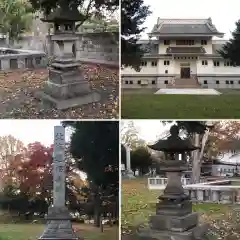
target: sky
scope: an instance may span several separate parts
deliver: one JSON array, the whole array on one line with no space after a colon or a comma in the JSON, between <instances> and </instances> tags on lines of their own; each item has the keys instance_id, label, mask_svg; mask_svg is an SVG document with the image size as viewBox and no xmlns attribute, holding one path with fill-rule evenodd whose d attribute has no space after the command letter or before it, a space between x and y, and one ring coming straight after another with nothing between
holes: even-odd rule
<instances>
[{"instance_id":1,"label":"sky","mask_svg":"<svg viewBox=\"0 0 240 240\"><path fill-rule=\"evenodd\" d=\"M235 30L235 23L240 17L239 11L240 7L240 0L230 0L226 1L220 0L221 1L213 0L203 0L199 1L187 0L167 0L163 1L157 0L144 0L145 5L149 5L152 13L147 19L144 25L147 28L143 37L148 39L147 35L146 33L150 32L157 21L157 17L164 18L207 18L212 17L212 22L216 27L218 31L225 33L224 39L228 39L231 35L231 31Z\"/></svg>"},{"instance_id":2,"label":"sky","mask_svg":"<svg viewBox=\"0 0 240 240\"><path fill-rule=\"evenodd\" d=\"M20 140L26 145L37 141L40 142L46 146L50 146L53 142L54 138L54 126L60 126L62 121L58 120L13 120L7 119L9 120L0 120L1 125L0 132L0 136L11 135ZM65 135L65 140L68 141L70 140L71 131L66 130ZM86 179L87 175L84 173L80 171L79 173L82 178Z\"/></svg>"},{"instance_id":3,"label":"sky","mask_svg":"<svg viewBox=\"0 0 240 240\"><path fill-rule=\"evenodd\" d=\"M0 136L11 135L20 140L26 145L33 142L37 141L49 147L52 143L53 145L54 133L54 126L59 125L61 121L59 120L13 120L7 119L5 120L0 120L1 125L0 132ZM69 139L69 135L70 134L66 133L66 141Z\"/></svg>"},{"instance_id":4,"label":"sky","mask_svg":"<svg viewBox=\"0 0 240 240\"><path fill-rule=\"evenodd\" d=\"M148 143L154 142L158 140L160 138L165 136L165 132L168 132L169 128L170 128L171 124L165 124L165 125L159 120L133 120L134 125L137 129L139 132L139 137L144 140ZM129 121L127 120L122 120L124 123L124 125L127 125Z\"/></svg>"}]
</instances>

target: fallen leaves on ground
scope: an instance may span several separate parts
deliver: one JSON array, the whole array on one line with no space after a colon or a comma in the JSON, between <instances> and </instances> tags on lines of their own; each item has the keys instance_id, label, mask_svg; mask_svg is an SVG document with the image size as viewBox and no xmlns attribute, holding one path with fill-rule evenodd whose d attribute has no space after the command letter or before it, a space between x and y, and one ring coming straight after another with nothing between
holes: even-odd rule
<instances>
[{"instance_id":1,"label":"fallen leaves on ground","mask_svg":"<svg viewBox=\"0 0 240 240\"><path fill-rule=\"evenodd\" d=\"M133 180L122 180L122 196L121 219L122 223L121 228L122 234L122 240L131 240L134 233L139 226L148 227L149 216L156 214L155 207L153 203L157 203L157 198L161 193L160 191L148 190L147 183L147 179L135 179ZM208 240L235 240L240 239L240 207L237 208L238 205L215 204L209 203L199 203L193 205L193 211L198 211L200 218L200 222L204 223L208 223L210 227L208 233Z\"/></svg>"},{"instance_id":2,"label":"fallen leaves on ground","mask_svg":"<svg viewBox=\"0 0 240 240\"><path fill-rule=\"evenodd\" d=\"M60 118L64 119L99 118L105 118L109 119L114 118L118 118L119 100L119 73L118 68L113 68L100 65L90 64L85 64L80 66L84 74L84 78L88 80L92 88L98 90L101 95L101 100L97 103L93 103L76 108L72 108L67 110L58 110L44 104L39 100L34 97L34 93L42 88L44 84L48 79L48 69L22 70L18 70L11 72L6 72L0 71L0 100L1 104L0 109L0 118L22 118L26 119L28 118L32 119L37 118L49 118L53 119Z\"/></svg>"}]
</instances>

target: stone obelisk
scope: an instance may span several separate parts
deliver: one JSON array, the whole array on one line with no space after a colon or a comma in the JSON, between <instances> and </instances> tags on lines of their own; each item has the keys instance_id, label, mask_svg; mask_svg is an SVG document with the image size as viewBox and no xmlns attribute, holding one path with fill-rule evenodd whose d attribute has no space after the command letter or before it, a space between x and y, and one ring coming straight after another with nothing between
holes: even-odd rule
<instances>
[{"instance_id":1,"label":"stone obelisk","mask_svg":"<svg viewBox=\"0 0 240 240\"><path fill-rule=\"evenodd\" d=\"M127 145L125 146L126 152L126 176L124 177L129 178L135 178L133 172L131 168L131 150L129 146Z\"/></svg>"},{"instance_id":2,"label":"stone obelisk","mask_svg":"<svg viewBox=\"0 0 240 240\"><path fill-rule=\"evenodd\" d=\"M65 131L64 127L60 126L54 126L54 142L53 165L53 205L49 207L48 211L47 220L47 226L39 240L53 240L57 239L72 240L79 240L78 236L73 232L71 221L71 217L67 208L65 204L66 198L65 194L66 184L66 179L65 148Z\"/></svg>"}]
</instances>

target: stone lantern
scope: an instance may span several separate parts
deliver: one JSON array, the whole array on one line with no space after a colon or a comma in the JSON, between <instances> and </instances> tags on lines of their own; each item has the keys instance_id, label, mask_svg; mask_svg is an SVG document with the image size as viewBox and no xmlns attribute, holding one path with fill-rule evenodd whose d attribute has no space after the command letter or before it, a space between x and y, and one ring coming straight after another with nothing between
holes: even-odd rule
<instances>
[{"instance_id":1,"label":"stone lantern","mask_svg":"<svg viewBox=\"0 0 240 240\"><path fill-rule=\"evenodd\" d=\"M60 6L58 7L43 19L40 19L44 22L52 23L54 26L54 32L50 39L54 44L54 59L49 69L49 78L44 88L44 90L37 94L40 98L51 103L58 109L66 109L71 107L75 107L99 101L101 96L97 93L92 91L88 80L83 75L79 68L79 65L76 59L76 44L78 37L75 33L75 23L83 20L84 16L80 14L77 8L71 7L66 2L68 1L61 1Z\"/></svg>"},{"instance_id":2,"label":"stone lantern","mask_svg":"<svg viewBox=\"0 0 240 240\"><path fill-rule=\"evenodd\" d=\"M150 216L150 228L147 229L143 228L137 232L137 238L144 240L183 240L187 240L204 239L208 227L206 224L200 225L198 218L198 213L192 213L192 204L189 196L185 194L181 180L181 173L187 170L187 165L185 159L187 153L199 149L191 143L189 139L183 140L179 137L179 128L175 125L170 128L170 135L167 140L160 140L155 144L148 147L154 150L165 152L165 160L161 161L161 170L166 172L168 180L166 187L163 193L159 198L159 202L156 206L156 215ZM179 155L182 155L181 160L179 160Z\"/></svg>"}]
</instances>

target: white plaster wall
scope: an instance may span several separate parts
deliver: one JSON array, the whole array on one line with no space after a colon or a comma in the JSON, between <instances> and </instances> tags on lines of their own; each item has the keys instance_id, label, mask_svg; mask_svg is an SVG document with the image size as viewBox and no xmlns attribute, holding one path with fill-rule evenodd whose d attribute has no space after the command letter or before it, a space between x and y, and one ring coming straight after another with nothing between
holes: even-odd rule
<instances>
[{"instance_id":1,"label":"white plaster wall","mask_svg":"<svg viewBox=\"0 0 240 240\"><path fill-rule=\"evenodd\" d=\"M158 74L165 74L165 70L168 70L168 73L165 75L171 74L175 74L175 61L171 59L160 59L158 63ZM170 65L164 65L164 61L166 61L166 60L170 62Z\"/></svg>"},{"instance_id":2,"label":"white plaster wall","mask_svg":"<svg viewBox=\"0 0 240 240\"><path fill-rule=\"evenodd\" d=\"M197 74L213 74L213 60L209 59L201 59L197 60L196 64L197 68ZM202 65L202 61L205 61L203 60L207 60L208 64L209 65Z\"/></svg>"},{"instance_id":3,"label":"white plaster wall","mask_svg":"<svg viewBox=\"0 0 240 240\"><path fill-rule=\"evenodd\" d=\"M136 70L130 67L126 67L122 69L122 74L132 74L137 75L148 74L152 75L150 74L157 74L158 72L159 64L160 60L156 60L158 59L154 60L148 60L147 62L147 66L141 66L141 70L139 72L135 71ZM152 61L158 61L158 65L156 66L152 66Z\"/></svg>"},{"instance_id":4,"label":"white plaster wall","mask_svg":"<svg viewBox=\"0 0 240 240\"><path fill-rule=\"evenodd\" d=\"M202 65L202 60L205 60L203 59L199 59L197 62L197 73L200 74L221 74L225 75L229 74L230 75L234 74L239 75L240 73L240 67L226 66L224 66L224 61L219 61L221 66L215 67L212 59L205 59L208 61L208 65Z\"/></svg>"},{"instance_id":5,"label":"white plaster wall","mask_svg":"<svg viewBox=\"0 0 240 240\"><path fill-rule=\"evenodd\" d=\"M166 50L169 46L168 45L164 45L164 40L159 40L159 48L157 49L159 49L158 53L161 54L166 54Z\"/></svg>"}]
</instances>

